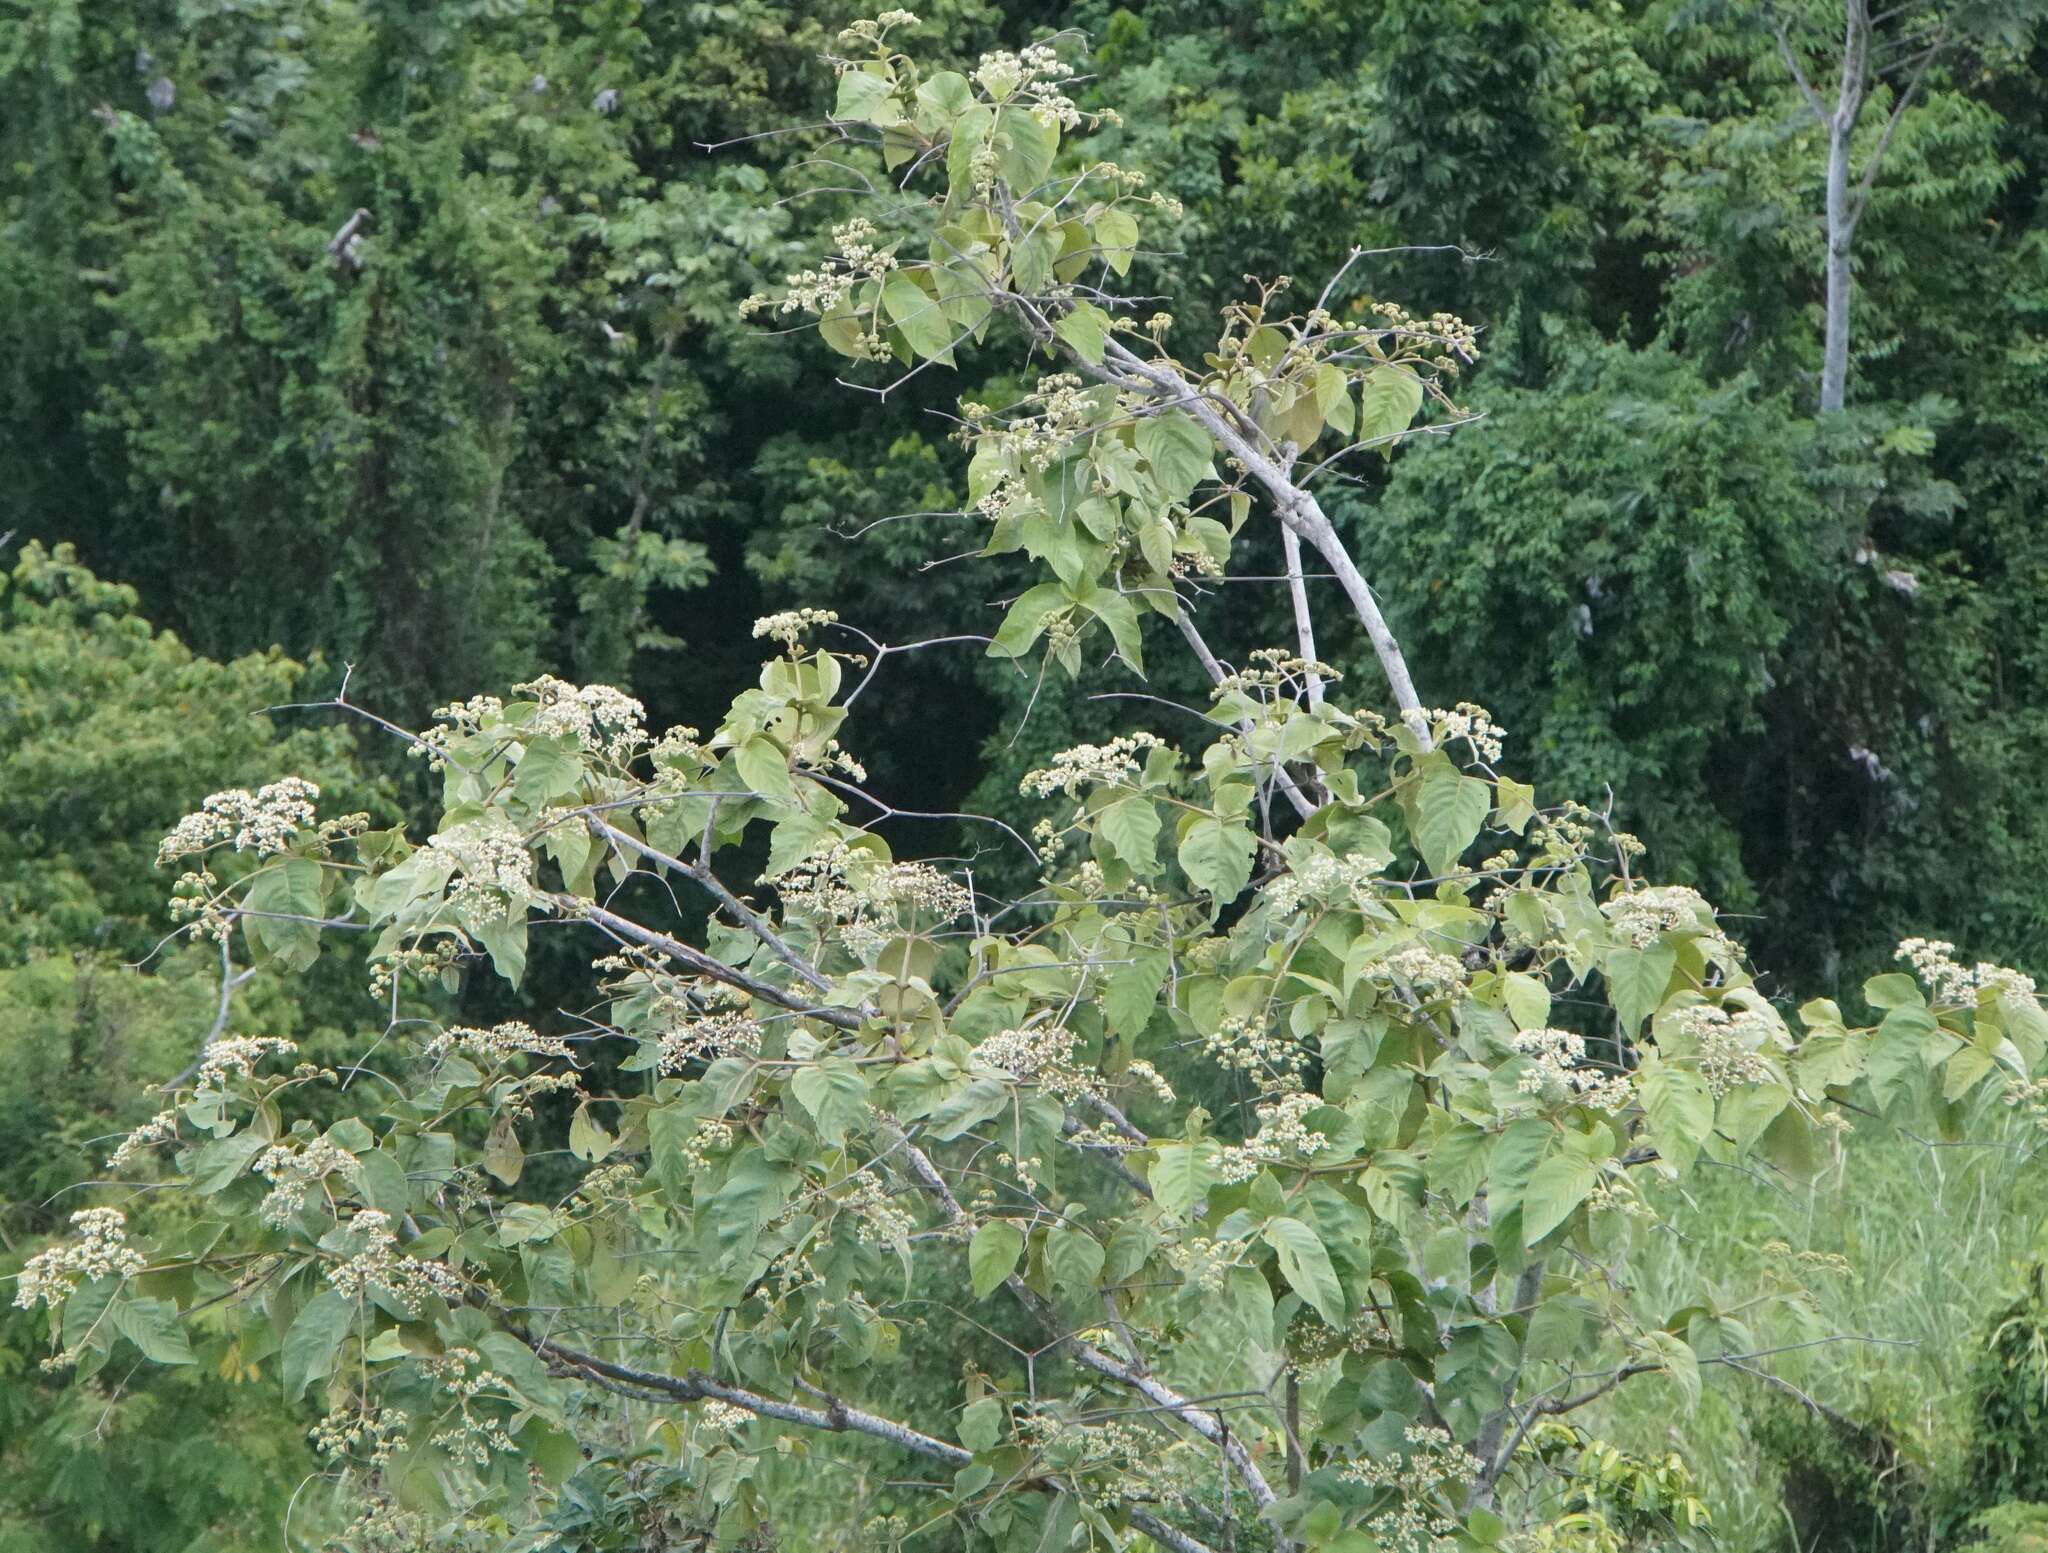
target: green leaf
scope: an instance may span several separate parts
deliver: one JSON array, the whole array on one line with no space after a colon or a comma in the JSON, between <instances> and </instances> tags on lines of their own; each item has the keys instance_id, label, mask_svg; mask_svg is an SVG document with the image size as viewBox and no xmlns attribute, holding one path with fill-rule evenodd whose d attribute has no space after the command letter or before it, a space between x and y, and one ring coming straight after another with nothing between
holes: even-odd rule
<instances>
[{"instance_id":1,"label":"green leaf","mask_svg":"<svg viewBox=\"0 0 2048 1553\"><path fill-rule=\"evenodd\" d=\"M285 857L255 874L244 905L250 912L263 914L242 919L259 946L289 969L306 970L319 956L319 930L315 923L323 914L322 888L323 872L320 863L308 858Z\"/></svg>"},{"instance_id":2,"label":"green leaf","mask_svg":"<svg viewBox=\"0 0 2048 1553\"><path fill-rule=\"evenodd\" d=\"M935 133L942 132L973 105L972 88L966 77L955 71L940 71L921 83L915 92L920 125Z\"/></svg>"},{"instance_id":3,"label":"green leaf","mask_svg":"<svg viewBox=\"0 0 2048 1553\"><path fill-rule=\"evenodd\" d=\"M1127 597L1109 588L1099 588L1086 599L1086 607L1108 627L1119 654L1138 673L1143 674L1142 640L1135 607Z\"/></svg>"},{"instance_id":4,"label":"green leaf","mask_svg":"<svg viewBox=\"0 0 2048 1553\"><path fill-rule=\"evenodd\" d=\"M1464 850L1477 837L1492 808L1492 788L1486 781L1443 769L1433 770L1422 782L1416 796L1415 843L1434 874L1448 874Z\"/></svg>"},{"instance_id":5,"label":"green leaf","mask_svg":"<svg viewBox=\"0 0 2048 1553\"><path fill-rule=\"evenodd\" d=\"M1170 970L1170 958L1164 950L1138 951L1129 965L1117 967L1104 984L1102 1003L1103 1013L1112 1032L1133 1039L1143 1032L1150 1020Z\"/></svg>"},{"instance_id":6,"label":"green leaf","mask_svg":"<svg viewBox=\"0 0 2048 1553\"><path fill-rule=\"evenodd\" d=\"M511 910L516 914L477 925L473 933L491 955L494 968L501 977L515 988L521 983L525 966L528 930L523 908L515 906Z\"/></svg>"},{"instance_id":7,"label":"green leaf","mask_svg":"<svg viewBox=\"0 0 2048 1553\"><path fill-rule=\"evenodd\" d=\"M1020 657L1030 651L1053 617L1073 605L1065 589L1056 583L1042 583L1028 590L1013 603L987 650L986 656Z\"/></svg>"},{"instance_id":8,"label":"green leaf","mask_svg":"<svg viewBox=\"0 0 2048 1553\"><path fill-rule=\"evenodd\" d=\"M1873 1007L1886 1010L1898 1008L1923 1008L1927 1005L1918 983L1910 976L1903 973L1885 973L1866 980L1863 991L1866 1001Z\"/></svg>"},{"instance_id":9,"label":"green leaf","mask_svg":"<svg viewBox=\"0 0 2048 1553\"><path fill-rule=\"evenodd\" d=\"M1213 445L1207 433L1189 417L1180 411L1167 411L1140 421L1135 432L1136 447L1149 463L1154 481L1169 501L1184 502L1198 483L1212 474Z\"/></svg>"},{"instance_id":10,"label":"green leaf","mask_svg":"<svg viewBox=\"0 0 2048 1553\"><path fill-rule=\"evenodd\" d=\"M884 280L882 301L884 310L918 356L950 366L954 364L951 348L957 334L935 297L918 284L911 271L892 270Z\"/></svg>"},{"instance_id":11,"label":"green leaf","mask_svg":"<svg viewBox=\"0 0 2048 1553\"><path fill-rule=\"evenodd\" d=\"M792 801L794 794L789 773L787 756L772 740L762 735L754 735L738 745L734 752L735 770L748 789L767 798Z\"/></svg>"},{"instance_id":12,"label":"green leaf","mask_svg":"<svg viewBox=\"0 0 2048 1553\"><path fill-rule=\"evenodd\" d=\"M514 1125L509 1117L501 1114L494 1123L486 1140L483 1156L484 1169L506 1186L516 1185L524 1169L524 1153Z\"/></svg>"},{"instance_id":13,"label":"green leaf","mask_svg":"<svg viewBox=\"0 0 2048 1553\"><path fill-rule=\"evenodd\" d=\"M1055 333L1091 365L1099 365L1103 359L1111 321L1108 313L1093 304L1077 300L1068 313L1054 325Z\"/></svg>"},{"instance_id":14,"label":"green leaf","mask_svg":"<svg viewBox=\"0 0 2048 1553\"><path fill-rule=\"evenodd\" d=\"M1609 1000L1616 1012L1624 1035L1634 1037L1643 1022L1662 1005L1676 962L1676 951L1668 945L1654 945L1645 949L1618 948L1610 951L1603 967Z\"/></svg>"},{"instance_id":15,"label":"green leaf","mask_svg":"<svg viewBox=\"0 0 2048 1553\"><path fill-rule=\"evenodd\" d=\"M1332 1328L1341 1332L1349 1324L1343 1293L1323 1241L1313 1228L1296 1218L1283 1216L1271 1220L1262 1228L1262 1237L1276 1252L1282 1274L1288 1283Z\"/></svg>"},{"instance_id":16,"label":"green leaf","mask_svg":"<svg viewBox=\"0 0 2048 1553\"><path fill-rule=\"evenodd\" d=\"M938 1141L950 1141L1008 1109L1011 1093L1003 1080L985 1075L976 1077L936 1107L930 1114L927 1125L933 1138Z\"/></svg>"},{"instance_id":17,"label":"green leaf","mask_svg":"<svg viewBox=\"0 0 2048 1553\"><path fill-rule=\"evenodd\" d=\"M1135 220L1121 209L1110 208L1096 218L1092 229L1094 238L1110 268L1119 276L1127 274L1135 254L1139 232Z\"/></svg>"},{"instance_id":18,"label":"green leaf","mask_svg":"<svg viewBox=\"0 0 2048 1553\"><path fill-rule=\"evenodd\" d=\"M970 1243L968 1256L971 1284L977 1299L985 1298L1005 1281L1013 1272L1024 1248L1024 1236L1015 1225L1005 1220L996 1220L982 1224L975 1232Z\"/></svg>"},{"instance_id":19,"label":"green leaf","mask_svg":"<svg viewBox=\"0 0 2048 1553\"><path fill-rule=\"evenodd\" d=\"M572 1153L578 1158L594 1164L602 1162L616 1146L617 1140L596 1123L586 1100L574 1113L569 1130L569 1146Z\"/></svg>"},{"instance_id":20,"label":"green leaf","mask_svg":"<svg viewBox=\"0 0 2048 1553\"><path fill-rule=\"evenodd\" d=\"M109 1314L115 1328L153 1362L169 1365L194 1363L194 1355L180 1321L177 1307L167 1299L139 1298L115 1302L110 1308Z\"/></svg>"},{"instance_id":21,"label":"green leaf","mask_svg":"<svg viewBox=\"0 0 2048 1553\"><path fill-rule=\"evenodd\" d=\"M1157 842L1162 826L1162 820L1155 802L1148 796L1131 795L1109 805L1095 817L1095 831L1140 878L1150 877L1159 870Z\"/></svg>"},{"instance_id":22,"label":"green leaf","mask_svg":"<svg viewBox=\"0 0 2048 1553\"><path fill-rule=\"evenodd\" d=\"M1599 1165L1568 1148L1550 1156L1535 1168L1520 1199L1524 1246L1533 1247L1569 1218L1591 1191L1599 1176Z\"/></svg>"},{"instance_id":23,"label":"green leaf","mask_svg":"<svg viewBox=\"0 0 2048 1553\"><path fill-rule=\"evenodd\" d=\"M902 106L894 99L894 78L856 68L839 77L833 117L844 122L863 122L885 127L903 122Z\"/></svg>"},{"instance_id":24,"label":"green leaf","mask_svg":"<svg viewBox=\"0 0 2048 1553\"><path fill-rule=\"evenodd\" d=\"M999 114L997 140L999 174L1015 194L1027 194L1044 180L1057 150L1059 135L1057 127L1046 123L1028 108L1007 107Z\"/></svg>"},{"instance_id":25,"label":"green leaf","mask_svg":"<svg viewBox=\"0 0 2048 1553\"><path fill-rule=\"evenodd\" d=\"M997 1397L984 1397L971 1404L963 1412L958 1431L959 1442L969 1450L977 1453L994 1448L1000 1440L1009 1410Z\"/></svg>"},{"instance_id":26,"label":"green leaf","mask_svg":"<svg viewBox=\"0 0 2048 1553\"><path fill-rule=\"evenodd\" d=\"M269 1146L268 1140L253 1132L246 1131L208 1143L194 1158L190 1184L201 1195L212 1195L238 1180L259 1153Z\"/></svg>"},{"instance_id":27,"label":"green leaf","mask_svg":"<svg viewBox=\"0 0 2048 1553\"><path fill-rule=\"evenodd\" d=\"M281 1356L282 1380L287 1401L297 1401L311 1383L332 1373L337 1352L352 1327L357 1314L355 1302L331 1289L322 1290L301 1310L284 1337Z\"/></svg>"},{"instance_id":28,"label":"green leaf","mask_svg":"<svg viewBox=\"0 0 2048 1553\"><path fill-rule=\"evenodd\" d=\"M1158 1147L1147 1175L1155 1201L1163 1212L1184 1221L1200 1217L1209 1189L1220 1180L1217 1159L1219 1147L1213 1139L1201 1139L1191 1143L1167 1143Z\"/></svg>"},{"instance_id":29,"label":"green leaf","mask_svg":"<svg viewBox=\"0 0 2048 1553\"><path fill-rule=\"evenodd\" d=\"M1106 1257L1103 1247L1086 1231L1070 1226L1058 1226L1048 1233L1046 1245L1046 1262L1055 1282L1073 1296L1085 1295L1093 1290L1104 1266Z\"/></svg>"},{"instance_id":30,"label":"green leaf","mask_svg":"<svg viewBox=\"0 0 2048 1553\"><path fill-rule=\"evenodd\" d=\"M1548 988L1539 980L1523 972L1510 972L1503 978L1503 997L1508 1012L1518 1031L1528 1031L1549 1027L1551 998Z\"/></svg>"},{"instance_id":31,"label":"green leaf","mask_svg":"<svg viewBox=\"0 0 2048 1553\"><path fill-rule=\"evenodd\" d=\"M1714 1096L1698 1072L1660 1063L1643 1079L1638 1093L1644 1109L1650 1138L1662 1158L1681 1172L1689 1170L1714 1125Z\"/></svg>"},{"instance_id":32,"label":"green leaf","mask_svg":"<svg viewBox=\"0 0 2048 1553\"><path fill-rule=\"evenodd\" d=\"M1393 449L1392 439L1409 428L1422 405L1424 394L1421 382L1407 367L1383 365L1374 368L1364 379L1356 438L1362 442L1382 442L1382 450L1390 459Z\"/></svg>"},{"instance_id":33,"label":"green leaf","mask_svg":"<svg viewBox=\"0 0 2048 1553\"><path fill-rule=\"evenodd\" d=\"M1192 883L1210 894L1219 909L1237 898L1251 879L1256 840L1246 826L1206 817L1196 820L1179 842L1178 861Z\"/></svg>"},{"instance_id":34,"label":"green leaf","mask_svg":"<svg viewBox=\"0 0 2048 1553\"><path fill-rule=\"evenodd\" d=\"M536 735L527 739L514 776L513 793L520 803L538 807L576 792L581 785L584 773L580 758L580 747L572 736L550 737Z\"/></svg>"},{"instance_id":35,"label":"green leaf","mask_svg":"<svg viewBox=\"0 0 2048 1553\"><path fill-rule=\"evenodd\" d=\"M1645 1334L1664 1371L1677 1383L1688 1410L1697 1405L1701 1392L1700 1368L1697 1355L1688 1343L1674 1335L1660 1329L1651 1329Z\"/></svg>"},{"instance_id":36,"label":"green leaf","mask_svg":"<svg viewBox=\"0 0 2048 1553\"><path fill-rule=\"evenodd\" d=\"M866 1084L857 1068L840 1056L826 1056L817 1063L799 1070L790 1082L792 1092L817 1125L821 1138L836 1146L848 1130L865 1122L869 1113Z\"/></svg>"}]
</instances>

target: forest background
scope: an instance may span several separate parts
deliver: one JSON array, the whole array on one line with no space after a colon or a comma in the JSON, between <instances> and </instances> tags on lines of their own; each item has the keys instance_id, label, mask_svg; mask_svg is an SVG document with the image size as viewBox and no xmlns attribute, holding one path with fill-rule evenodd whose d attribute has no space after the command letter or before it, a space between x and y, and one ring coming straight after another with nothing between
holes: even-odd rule
<instances>
[{"instance_id":1,"label":"forest background","mask_svg":"<svg viewBox=\"0 0 2048 1553\"><path fill-rule=\"evenodd\" d=\"M502 0L12 0L0 8L0 929L0 1272L12 1272L66 1216L68 1194L216 1025L219 963L203 948L166 953L156 841L201 793L299 769L391 820L418 803L420 771L324 715L267 709L349 694L405 722L451 697L547 674L626 688L658 727L702 720L753 677L753 618L822 601L883 641L990 630L991 567L957 506L965 455L947 436L951 390L915 381L886 398L796 391L836 370L813 336L766 343L737 304L806 261L841 211L831 197L777 201L807 143L774 135L830 98L823 49L854 11L838 4ZM1189 216L1182 249L1140 257L1136 273L1208 311L1282 271L1313 289L1359 247L1374 290L1478 324L1486 352L1461 397L1485 418L1448 439L1421 438L1325 497L1425 683L1485 704L1512 733L1520 773L1558 791L1606 792L1656 867L1736 912L1767 986L1852 987L1907 933L1937 929L1973 954L2038 971L2048 959L2048 528L2047 41L2023 21L1944 53L1896 120L1857 232L1847 408L1822 417L1825 135L1754 7L1659 0L1270 0L1238 5L937 1L921 8L935 51L961 58L1063 27L1084 33L1124 121L1104 150L1164 170ZM2026 1137L1944 1154L1903 1135L1860 1177L1799 1198L1733 1179L1700 1260L1735 1277L1768 1239L1851 1257L1833 1325L1913 1344L1889 1355L1815 1353L1792 1372L1832 1418L1717 1385L1693 1418L1617 1420L1684 1453L1714 1491L1725 1546L1838 1530L1840 1547L1938 1542L1986 1504L2048 1495L2048 1363L2013 1332L2041 1332ZM268 1377L227 1363L108 1380L90 1397L45 1383L28 1319L0 1322L0 1550L267 1547L307 1463L301 1418ZM1014 664L933 650L908 657L860 752L903 810L959 811L1113 724L1113 705L1044 694ZM257 978L234 992L270 1029L341 1051L365 1023L358 985L340 971L284 992ZM1246 585L1205 604L1246 640L1280 638L1284 590ZM1866 159L1899 101L1890 76L1859 134ZM550 1008L547 954L538 952L522 1003ZM1322 655L1357 667L1366 648L1336 630ZM1187 691L1169 665L1136 690ZM964 384L1000 404L1018 384Z\"/></svg>"}]
</instances>

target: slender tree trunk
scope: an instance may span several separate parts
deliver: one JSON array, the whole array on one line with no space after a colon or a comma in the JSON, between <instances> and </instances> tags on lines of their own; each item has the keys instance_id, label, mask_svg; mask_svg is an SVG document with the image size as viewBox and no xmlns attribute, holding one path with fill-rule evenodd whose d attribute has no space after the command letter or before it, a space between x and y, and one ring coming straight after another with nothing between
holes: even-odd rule
<instances>
[{"instance_id":1,"label":"slender tree trunk","mask_svg":"<svg viewBox=\"0 0 2048 1553\"><path fill-rule=\"evenodd\" d=\"M1825 325L1823 366L1819 408L1824 415L1844 408L1849 350L1849 337L1853 287L1851 256L1856 217L1850 203L1850 137L1854 121L1842 122L1839 116L1829 127L1829 153L1826 188Z\"/></svg>"}]
</instances>

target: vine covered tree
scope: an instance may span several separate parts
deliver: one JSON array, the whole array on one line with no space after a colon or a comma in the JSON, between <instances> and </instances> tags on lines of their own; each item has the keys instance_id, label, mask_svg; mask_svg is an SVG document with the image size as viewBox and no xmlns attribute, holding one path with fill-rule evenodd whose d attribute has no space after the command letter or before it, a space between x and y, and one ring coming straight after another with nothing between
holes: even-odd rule
<instances>
[{"instance_id":1,"label":"vine covered tree","mask_svg":"<svg viewBox=\"0 0 2048 1553\"><path fill-rule=\"evenodd\" d=\"M916 18L891 11L840 36L836 98L808 192L848 204L830 251L748 312L815 328L877 392L1003 351L1021 383L1006 406L959 405L980 548L1042 566L994 629L883 643L810 606L758 621L764 667L714 728L653 730L626 693L546 679L448 706L417 732L375 719L439 776L443 812L423 837L322 810L319 789L295 775L213 794L162 843L181 923L247 964L303 972L336 934L366 944L382 1027L351 1062L324 1068L265 1030L223 1030L164 1108L114 1149L109 1175L171 1187L187 1207L143 1240L108 1200L24 1268L16 1302L48 1309L54 1359L88 1381L128 1350L173 1365L216 1347L325 1402L316 1439L353 1514L328 1539L338 1547L921 1546L1207 1550L1620 1545L1603 1484L1633 1478L1674 1537L1701 1521L1681 1464L1625 1457L1565 1421L1629 1383L1697 1397L1705 1369L1760 1373L1754 1313L1720 1308L1703 1287L1661 1304L1683 1181L1709 1162L1809 1175L1845 1144L1849 1113L1927 1102L1958 1125L1994 1099L2037 1103L2048 1021L2026 978L1918 939L1864 988L1869 1024L1820 999L1784 1018L1705 899L1640 877L1640 846L1583 803L1545 800L1502 770L1504 732L1479 707L1426 700L1319 490L1347 465L1463 420L1451 388L1479 346L1464 322L1364 294L1358 254L1298 307L1284 278L1254 282L1191 358L1168 349L1191 325L1122 284L1178 213L1138 172L1088 155L1066 38L935 70L904 47ZM1119 688L1126 728L1032 770L1008 813L957 817L1034 882L997 892L976 858L916 856L919 816L866 791L858 713L890 693L892 658L967 641L1039 678L1129 684L1161 642L1185 644L1212 683L1200 707ZM1263 528L1276 532L1294 639L1276 647L1211 643L1198 617ZM477 1024L449 1012L472 970L518 989L535 935L575 944L590 968L580 1004ZM1386 691L1361 693L1316 654L1317 600L1356 618ZM1534 1489L1578 1484L1561 1511Z\"/></svg>"}]
</instances>

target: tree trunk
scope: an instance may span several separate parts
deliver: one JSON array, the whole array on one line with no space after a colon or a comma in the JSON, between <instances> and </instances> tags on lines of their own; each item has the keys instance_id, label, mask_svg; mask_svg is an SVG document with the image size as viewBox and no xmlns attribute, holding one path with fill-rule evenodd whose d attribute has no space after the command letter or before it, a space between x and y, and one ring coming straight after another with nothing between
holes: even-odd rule
<instances>
[{"instance_id":1,"label":"tree trunk","mask_svg":"<svg viewBox=\"0 0 2048 1553\"><path fill-rule=\"evenodd\" d=\"M1825 326L1823 366L1819 409L1824 415L1844 408L1848 364L1850 320L1853 290L1851 252L1856 219L1850 203L1850 138L1854 120L1843 122L1840 114L1830 126L1826 192Z\"/></svg>"}]
</instances>

